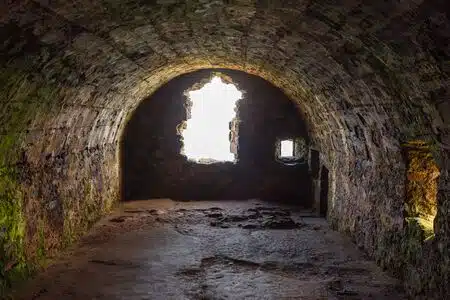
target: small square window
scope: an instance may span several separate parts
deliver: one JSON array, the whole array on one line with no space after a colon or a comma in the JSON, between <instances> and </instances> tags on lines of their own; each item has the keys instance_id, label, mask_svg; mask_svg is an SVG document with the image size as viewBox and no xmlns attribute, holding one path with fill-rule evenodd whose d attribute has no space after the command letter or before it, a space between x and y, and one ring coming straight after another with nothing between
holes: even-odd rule
<instances>
[{"instance_id":1,"label":"small square window","mask_svg":"<svg viewBox=\"0 0 450 300\"><path fill-rule=\"evenodd\" d=\"M283 140L281 141L280 158L293 157L294 155L294 145L293 140Z\"/></svg>"},{"instance_id":2,"label":"small square window","mask_svg":"<svg viewBox=\"0 0 450 300\"><path fill-rule=\"evenodd\" d=\"M289 139L278 139L275 146L275 158L279 161L283 163L295 164L300 163L304 163L307 153L308 148L305 139L301 137L296 137Z\"/></svg>"}]
</instances>

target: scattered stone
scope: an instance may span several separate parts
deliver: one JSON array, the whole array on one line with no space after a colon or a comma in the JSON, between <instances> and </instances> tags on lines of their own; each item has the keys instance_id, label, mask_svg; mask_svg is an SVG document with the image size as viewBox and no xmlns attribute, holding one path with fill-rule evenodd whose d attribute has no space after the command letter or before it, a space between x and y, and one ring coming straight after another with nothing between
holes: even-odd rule
<instances>
[{"instance_id":1,"label":"scattered stone","mask_svg":"<svg viewBox=\"0 0 450 300\"><path fill-rule=\"evenodd\" d=\"M258 219L256 218L260 217L259 213L254 213L246 216L248 217L246 218L251 219Z\"/></svg>"},{"instance_id":2,"label":"scattered stone","mask_svg":"<svg viewBox=\"0 0 450 300\"><path fill-rule=\"evenodd\" d=\"M125 216L121 216L119 217L113 218L108 221L118 223L124 222L127 217Z\"/></svg>"},{"instance_id":3,"label":"scattered stone","mask_svg":"<svg viewBox=\"0 0 450 300\"><path fill-rule=\"evenodd\" d=\"M139 213L146 212L144 210L125 210L125 213Z\"/></svg>"},{"instance_id":4,"label":"scattered stone","mask_svg":"<svg viewBox=\"0 0 450 300\"><path fill-rule=\"evenodd\" d=\"M277 229L293 229L298 228L302 226L302 224L295 223L292 219L288 218L289 219L281 219L267 220L263 222L263 226L264 228Z\"/></svg>"},{"instance_id":5,"label":"scattered stone","mask_svg":"<svg viewBox=\"0 0 450 300\"><path fill-rule=\"evenodd\" d=\"M222 211L223 209L219 207L211 207L210 210L217 210L215 211L219 210Z\"/></svg>"},{"instance_id":6,"label":"scattered stone","mask_svg":"<svg viewBox=\"0 0 450 300\"><path fill-rule=\"evenodd\" d=\"M118 263L114 261L108 260L109 261L104 260L100 260L94 259L93 260L89 260L89 262L94 263L108 265L112 266L117 265L118 265Z\"/></svg>"},{"instance_id":7,"label":"scattered stone","mask_svg":"<svg viewBox=\"0 0 450 300\"><path fill-rule=\"evenodd\" d=\"M289 216L290 214L290 212L286 211L279 210L276 210L272 211L262 211L261 214L268 214L272 216Z\"/></svg>"},{"instance_id":8,"label":"scattered stone","mask_svg":"<svg viewBox=\"0 0 450 300\"><path fill-rule=\"evenodd\" d=\"M111 266L132 267L139 267L139 266L130 261L120 260L105 260L97 259L93 259L88 261L91 263L106 265Z\"/></svg>"},{"instance_id":9,"label":"scattered stone","mask_svg":"<svg viewBox=\"0 0 450 300\"><path fill-rule=\"evenodd\" d=\"M275 207L260 207L262 208L258 208L258 210L263 211L261 210L270 211L276 210L279 208Z\"/></svg>"},{"instance_id":10,"label":"scattered stone","mask_svg":"<svg viewBox=\"0 0 450 300\"><path fill-rule=\"evenodd\" d=\"M153 214L160 215L166 213L166 211L159 209L152 209L148 210L148 213Z\"/></svg>"},{"instance_id":11,"label":"scattered stone","mask_svg":"<svg viewBox=\"0 0 450 300\"><path fill-rule=\"evenodd\" d=\"M216 213L211 213L207 215L208 217L213 218L218 218L223 217L223 214L218 212Z\"/></svg>"},{"instance_id":12,"label":"scattered stone","mask_svg":"<svg viewBox=\"0 0 450 300\"><path fill-rule=\"evenodd\" d=\"M195 276L202 272L203 271L199 268L185 268L187 269L183 269L178 272L179 275L188 276Z\"/></svg>"},{"instance_id":13,"label":"scattered stone","mask_svg":"<svg viewBox=\"0 0 450 300\"><path fill-rule=\"evenodd\" d=\"M221 219L221 221L226 222L238 222L243 221L248 219L248 217L244 215L228 215Z\"/></svg>"},{"instance_id":14,"label":"scattered stone","mask_svg":"<svg viewBox=\"0 0 450 300\"><path fill-rule=\"evenodd\" d=\"M242 228L245 229L254 229L258 227L258 226L257 224L253 224L250 223L242 225Z\"/></svg>"}]
</instances>

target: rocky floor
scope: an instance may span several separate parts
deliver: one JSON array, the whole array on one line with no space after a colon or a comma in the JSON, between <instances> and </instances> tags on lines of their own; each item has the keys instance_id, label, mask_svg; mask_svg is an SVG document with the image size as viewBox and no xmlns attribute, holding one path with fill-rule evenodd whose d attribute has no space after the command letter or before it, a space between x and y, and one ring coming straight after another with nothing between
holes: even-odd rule
<instances>
[{"instance_id":1,"label":"rocky floor","mask_svg":"<svg viewBox=\"0 0 450 300\"><path fill-rule=\"evenodd\" d=\"M154 200L125 203L119 211L98 223L89 235L76 247L59 259L25 288L25 292L17 295L17 299L133 299L392 299L405 299L397 281L385 274L347 239L330 229L324 219L312 217L309 213L292 207L272 205L255 200L215 202L175 202L168 200Z\"/></svg>"}]
</instances>

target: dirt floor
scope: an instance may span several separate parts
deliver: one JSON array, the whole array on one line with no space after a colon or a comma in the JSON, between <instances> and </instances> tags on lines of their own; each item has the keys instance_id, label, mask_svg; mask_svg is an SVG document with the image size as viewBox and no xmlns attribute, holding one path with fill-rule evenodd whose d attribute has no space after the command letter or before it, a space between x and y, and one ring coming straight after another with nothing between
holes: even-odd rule
<instances>
[{"instance_id":1,"label":"dirt floor","mask_svg":"<svg viewBox=\"0 0 450 300\"><path fill-rule=\"evenodd\" d=\"M384 273L346 238L330 229L324 219L314 217L309 213L295 207L277 206L256 200L240 201L230 201L174 202L170 200L149 200L126 203L114 214L101 221L81 243L32 281L17 299L84 299L308 299L406 299L397 281Z\"/></svg>"}]
</instances>

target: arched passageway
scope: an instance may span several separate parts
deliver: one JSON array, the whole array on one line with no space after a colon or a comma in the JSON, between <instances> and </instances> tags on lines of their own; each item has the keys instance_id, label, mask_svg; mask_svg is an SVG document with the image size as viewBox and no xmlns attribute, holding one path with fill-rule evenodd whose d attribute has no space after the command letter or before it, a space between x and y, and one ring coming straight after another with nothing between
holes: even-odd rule
<instances>
[{"instance_id":1,"label":"arched passageway","mask_svg":"<svg viewBox=\"0 0 450 300\"><path fill-rule=\"evenodd\" d=\"M449 23L444 1L309 1L188 1L181 3L177 1L83 1L77 2L32 0L2 3L0 7L0 86L1 90L0 107L0 206L2 287L24 276L46 256L50 256L77 239L119 200L119 142L128 118L140 102L174 77L195 70L207 68L225 68L239 70L262 77L279 88L299 106L309 127L311 143L320 154L316 165L329 169L328 219L334 228L346 233L377 262L403 280L409 293L438 299L448 297L449 259L449 146L448 41ZM431 231L423 226L423 219L435 226ZM431 222L420 209L433 214ZM414 155L429 163L419 165ZM428 186L433 193L424 193Z\"/></svg>"},{"instance_id":2,"label":"arched passageway","mask_svg":"<svg viewBox=\"0 0 450 300\"><path fill-rule=\"evenodd\" d=\"M309 140L307 128L296 105L279 90L260 78L242 72L227 70L203 70L181 76L172 80L139 105L128 123L123 135L121 154L123 193L123 200L140 200L154 198L170 198L176 200L252 199L256 198L281 202L289 202L311 207L311 178L308 172L308 156L306 144L301 159L293 165L289 165L277 159L276 148L280 139L301 138L305 143ZM207 80L216 73L226 76L243 92L242 98L238 101L236 109L237 123L233 132L236 136L236 161L205 164L190 160L182 153L184 141L179 131L189 113L185 91L203 80ZM217 147L213 144L209 145L204 139L214 137L203 137L199 142L202 147ZM206 126L215 126L211 119ZM226 134L226 138L232 133L230 129Z\"/></svg>"}]
</instances>

